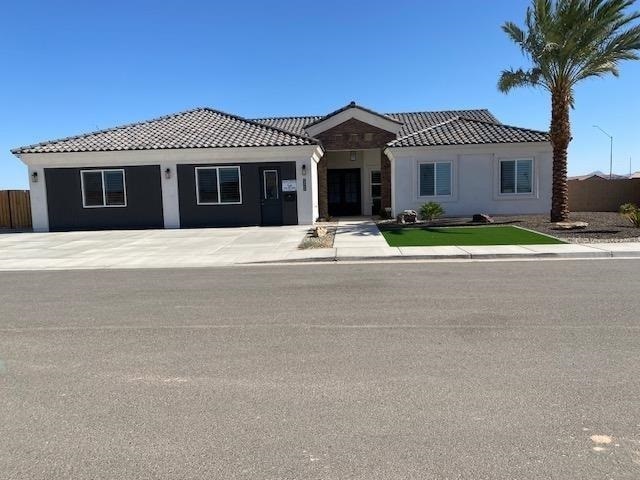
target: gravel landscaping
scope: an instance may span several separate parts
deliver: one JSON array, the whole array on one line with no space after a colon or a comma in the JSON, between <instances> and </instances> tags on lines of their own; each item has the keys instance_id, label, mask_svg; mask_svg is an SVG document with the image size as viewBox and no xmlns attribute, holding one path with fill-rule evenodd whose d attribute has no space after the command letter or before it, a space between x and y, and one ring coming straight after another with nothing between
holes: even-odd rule
<instances>
[{"instance_id":1,"label":"gravel landscaping","mask_svg":"<svg viewBox=\"0 0 640 480\"><path fill-rule=\"evenodd\" d=\"M545 234L554 236L568 242L577 243L612 242L629 242L640 241L640 229L634 227L617 212L576 212L571 215L571 221L583 221L589 224L587 228L580 230L571 230L565 231L553 229L548 215L495 216L493 225L513 225L537 231ZM415 224L397 225L394 220L381 220L377 223L381 229L404 228L412 228L428 226L460 226L479 225L472 222L470 217L457 217L455 218L443 218L427 223L420 222Z\"/></svg>"},{"instance_id":2,"label":"gravel landscaping","mask_svg":"<svg viewBox=\"0 0 640 480\"><path fill-rule=\"evenodd\" d=\"M573 243L618 242L640 241L640 229L634 227L624 218L616 212L577 212L571 214L571 221L583 221L589 224L587 228L580 230L570 230L566 231L554 230L547 215L529 215L514 217L495 217L496 222L511 222L511 224L534 230L554 236Z\"/></svg>"},{"instance_id":3,"label":"gravel landscaping","mask_svg":"<svg viewBox=\"0 0 640 480\"><path fill-rule=\"evenodd\" d=\"M300 249L306 249L329 248L333 247L334 240L337 227L337 222L316 222L315 227L322 227L326 228L326 234L322 236L314 236L314 232L315 228L311 228L307 233L299 246Z\"/></svg>"}]
</instances>

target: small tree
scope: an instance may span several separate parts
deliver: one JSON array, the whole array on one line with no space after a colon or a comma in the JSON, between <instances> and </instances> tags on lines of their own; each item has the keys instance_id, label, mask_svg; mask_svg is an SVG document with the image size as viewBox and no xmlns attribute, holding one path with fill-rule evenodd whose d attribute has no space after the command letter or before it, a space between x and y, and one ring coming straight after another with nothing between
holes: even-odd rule
<instances>
[{"instance_id":1,"label":"small tree","mask_svg":"<svg viewBox=\"0 0 640 480\"><path fill-rule=\"evenodd\" d=\"M619 211L621 215L631 222L632 225L637 228L640 228L640 208L634 204L628 203L621 206Z\"/></svg>"},{"instance_id":2,"label":"small tree","mask_svg":"<svg viewBox=\"0 0 640 480\"><path fill-rule=\"evenodd\" d=\"M435 202L429 202L424 204L423 204L420 210L421 216L425 221L431 221L443 215L445 212L443 208L439 203Z\"/></svg>"}]
</instances>

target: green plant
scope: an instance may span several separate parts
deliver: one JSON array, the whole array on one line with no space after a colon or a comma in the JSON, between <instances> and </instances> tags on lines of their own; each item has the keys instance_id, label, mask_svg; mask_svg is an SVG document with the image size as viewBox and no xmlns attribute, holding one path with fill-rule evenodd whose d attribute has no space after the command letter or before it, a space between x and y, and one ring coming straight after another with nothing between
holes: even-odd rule
<instances>
[{"instance_id":1,"label":"green plant","mask_svg":"<svg viewBox=\"0 0 640 480\"><path fill-rule=\"evenodd\" d=\"M531 0L531 4L526 13L524 29L511 22L507 22L501 27L511 40L518 45L530 64L529 68L503 71L498 82L498 89L505 93L517 87L540 87L551 93L551 114L550 139L553 149L553 170L551 222L568 221L567 150L571 139L570 122L570 110L574 105L574 90L577 84L586 79L611 74L618 77L620 62L627 60L637 60L640 47L640 25L634 22L640 18L640 13L630 10L635 0Z\"/></svg>"},{"instance_id":2,"label":"green plant","mask_svg":"<svg viewBox=\"0 0 640 480\"><path fill-rule=\"evenodd\" d=\"M640 228L640 207L632 203L628 203L621 206L619 211L622 216L629 220L634 227Z\"/></svg>"},{"instance_id":3,"label":"green plant","mask_svg":"<svg viewBox=\"0 0 640 480\"><path fill-rule=\"evenodd\" d=\"M435 202L429 202L421 205L420 213L422 218L427 221L431 221L443 215L445 212L443 208L439 203Z\"/></svg>"},{"instance_id":4,"label":"green plant","mask_svg":"<svg viewBox=\"0 0 640 480\"><path fill-rule=\"evenodd\" d=\"M381 208L379 212L379 215L380 219L384 220L392 218L391 213L391 209L389 208Z\"/></svg>"}]
</instances>

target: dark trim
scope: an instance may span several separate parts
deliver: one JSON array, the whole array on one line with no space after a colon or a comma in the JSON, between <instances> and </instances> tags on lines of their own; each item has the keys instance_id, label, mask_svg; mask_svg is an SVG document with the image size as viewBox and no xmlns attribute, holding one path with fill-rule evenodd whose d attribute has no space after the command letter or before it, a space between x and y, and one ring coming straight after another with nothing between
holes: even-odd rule
<instances>
[{"instance_id":1,"label":"dark trim","mask_svg":"<svg viewBox=\"0 0 640 480\"><path fill-rule=\"evenodd\" d=\"M261 168L278 168L280 172L280 189L282 180L296 180L296 162L272 162L240 163L182 164L177 165L178 193L181 227L186 228L247 226L258 226L262 224L261 201ZM242 204L234 204L198 205L196 195L196 184L195 167L224 167L227 166L240 166ZM282 201L282 225L294 225L298 223L297 210L297 195L292 199Z\"/></svg>"},{"instance_id":2,"label":"dark trim","mask_svg":"<svg viewBox=\"0 0 640 480\"><path fill-rule=\"evenodd\" d=\"M161 183L162 179L159 165L146 165L142 166L119 166L114 168L125 170L127 206L83 208L80 171L112 169L115 167L101 166L74 168L53 168L44 170L47 194L49 226L50 231L119 229L133 229L164 228L162 193Z\"/></svg>"}]
</instances>

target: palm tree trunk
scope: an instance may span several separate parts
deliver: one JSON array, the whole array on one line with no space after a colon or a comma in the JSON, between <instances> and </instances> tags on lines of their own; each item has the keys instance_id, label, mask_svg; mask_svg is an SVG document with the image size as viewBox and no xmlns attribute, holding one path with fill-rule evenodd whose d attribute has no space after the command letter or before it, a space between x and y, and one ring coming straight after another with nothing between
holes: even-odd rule
<instances>
[{"instance_id":1,"label":"palm tree trunk","mask_svg":"<svg viewBox=\"0 0 640 480\"><path fill-rule=\"evenodd\" d=\"M571 139L570 126L570 118L569 113L571 101L571 90L562 88L557 91L552 93L552 114L550 132L551 141L553 149L552 210L550 218L551 222L567 221L569 217L567 171L567 154L569 143Z\"/></svg>"}]
</instances>

